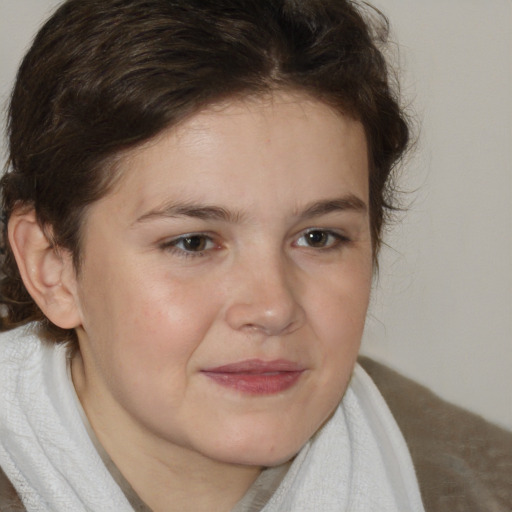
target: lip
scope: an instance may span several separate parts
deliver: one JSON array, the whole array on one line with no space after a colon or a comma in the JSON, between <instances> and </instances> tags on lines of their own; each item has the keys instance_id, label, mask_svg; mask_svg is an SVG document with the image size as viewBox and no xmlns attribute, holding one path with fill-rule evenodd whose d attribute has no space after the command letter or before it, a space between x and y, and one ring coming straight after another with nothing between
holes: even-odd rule
<instances>
[{"instance_id":1,"label":"lip","mask_svg":"<svg viewBox=\"0 0 512 512\"><path fill-rule=\"evenodd\" d=\"M255 395L269 395L285 391L295 385L303 373L305 368L293 362L281 359L270 361L265 361L258 359L251 359L202 370L203 374L220 385L245 393Z\"/></svg>"}]
</instances>

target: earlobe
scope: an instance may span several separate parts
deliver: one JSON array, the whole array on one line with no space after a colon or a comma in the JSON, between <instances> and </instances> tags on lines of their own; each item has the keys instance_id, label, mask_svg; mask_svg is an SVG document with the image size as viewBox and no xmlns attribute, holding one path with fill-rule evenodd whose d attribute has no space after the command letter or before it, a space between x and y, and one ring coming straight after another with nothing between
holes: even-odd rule
<instances>
[{"instance_id":1,"label":"earlobe","mask_svg":"<svg viewBox=\"0 0 512 512\"><path fill-rule=\"evenodd\" d=\"M36 218L34 210L14 212L9 219L8 228L9 241L19 269L22 279L27 290L44 314L56 325L65 329L75 328L81 324L77 297L76 278L71 254L67 251L60 251L54 247Z\"/></svg>"}]
</instances>

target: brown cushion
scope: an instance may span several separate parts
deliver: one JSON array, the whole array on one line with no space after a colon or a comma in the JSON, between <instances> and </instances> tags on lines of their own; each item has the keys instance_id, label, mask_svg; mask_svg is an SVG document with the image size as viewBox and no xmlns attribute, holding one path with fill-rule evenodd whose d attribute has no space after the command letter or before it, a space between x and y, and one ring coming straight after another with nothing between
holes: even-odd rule
<instances>
[{"instance_id":1,"label":"brown cushion","mask_svg":"<svg viewBox=\"0 0 512 512\"><path fill-rule=\"evenodd\" d=\"M24 512L25 509L14 488L1 468L0 469L0 512Z\"/></svg>"},{"instance_id":2,"label":"brown cushion","mask_svg":"<svg viewBox=\"0 0 512 512\"><path fill-rule=\"evenodd\" d=\"M396 372L368 358L360 357L359 362L372 378L387 402L407 442L415 465L426 512L512 512L512 433L488 423L480 417L444 401L422 386L400 375ZM25 510L14 489L0 467L0 512L21 512Z\"/></svg>"},{"instance_id":3,"label":"brown cushion","mask_svg":"<svg viewBox=\"0 0 512 512\"><path fill-rule=\"evenodd\" d=\"M512 512L512 433L489 423L480 417L442 400L426 388L404 377L387 367L367 358L361 357L359 362L372 378L386 400L408 444L415 465L426 512Z\"/></svg>"}]
</instances>

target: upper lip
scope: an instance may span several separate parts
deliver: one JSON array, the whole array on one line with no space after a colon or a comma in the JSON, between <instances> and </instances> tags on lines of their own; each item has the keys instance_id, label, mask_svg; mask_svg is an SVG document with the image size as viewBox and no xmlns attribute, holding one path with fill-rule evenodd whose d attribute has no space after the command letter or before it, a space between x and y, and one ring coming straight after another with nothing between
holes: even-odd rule
<instances>
[{"instance_id":1,"label":"upper lip","mask_svg":"<svg viewBox=\"0 0 512 512\"><path fill-rule=\"evenodd\" d=\"M249 359L215 367L203 369L202 372L213 373L242 373L255 374L277 372L296 372L303 371L304 367L294 362L282 359L267 361L259 359Z\"/></svg>"}]
</instances>

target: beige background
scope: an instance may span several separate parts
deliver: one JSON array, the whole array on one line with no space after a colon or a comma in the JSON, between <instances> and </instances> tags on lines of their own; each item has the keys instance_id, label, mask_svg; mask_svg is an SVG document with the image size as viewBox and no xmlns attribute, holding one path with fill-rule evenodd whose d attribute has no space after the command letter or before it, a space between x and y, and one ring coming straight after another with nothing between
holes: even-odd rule
<instances>
[{"instance_id":1,"label":"beige background","mask_svg":"<svg viewBox=\"0 0 512 512\"><path fill-rule=\"evenodd\" d=\"M411 192L404 198L410 210L388 235L389 249L384 249L362 350L427 385L442 396L512 430L512 0L375 0L376 4L390 17L395 40L401 45L397 61L400 65L404 94L416 112L421 128L418 146L403 171L403 187ZM54 0L0 0L0 102L5 106L18 62L41 21L58 2Z\"/></svg>"}]
</instances>

